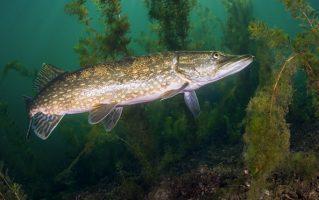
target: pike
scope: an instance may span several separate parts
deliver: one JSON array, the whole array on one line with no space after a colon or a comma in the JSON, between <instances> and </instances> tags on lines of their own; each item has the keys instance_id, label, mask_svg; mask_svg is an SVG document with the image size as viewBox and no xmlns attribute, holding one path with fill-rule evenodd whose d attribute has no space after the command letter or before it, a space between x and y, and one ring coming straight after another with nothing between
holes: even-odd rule
<instances>
[{"instance_id":1,"label":"pike","mask_svg":"<svg viewBox=\"0 0 319 200\"><path fill-rule=\"evenodd\" d=\"M195 117L199 114L200 108L195 91L205 85L219 80L230 75L237 73L249 65L253 60L253 56L247 55L238 56L225 54L215 51L200 51L196 52L169 52L137 57L127 58L120 61L109 62L85 68L72 72L66 72L52 65L44 64L39 72L35 82L35 86L38 92L35 98L25 97L26 104L28 111L30 120L27 135L28 138L32 129L38 137L44 140L48 138L65 114L74 114L78 113L89 112L88 121L91 124L95 124L102 123L106 131L110 131L114 128L121 116L124 107L129 105L150 102L158 99L165 100L183 92L185 101L187 106Z\"/></svg>"}]
</instances>

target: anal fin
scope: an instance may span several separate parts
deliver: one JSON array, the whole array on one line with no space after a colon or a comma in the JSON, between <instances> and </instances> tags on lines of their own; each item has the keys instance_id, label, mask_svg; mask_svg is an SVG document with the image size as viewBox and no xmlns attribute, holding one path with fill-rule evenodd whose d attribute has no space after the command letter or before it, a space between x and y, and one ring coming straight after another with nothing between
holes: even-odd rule
<instances>
[{"instance_id":1,"label":"anal fin","mask_svg":"<svg viewBox=\"0 0 319 200\"><path fill-rule=\"evenodd\" d=\"M47 139L52 132L58 124L63 117L65 115L50 115L39 112L33 116L31 124L30 124L32 129L38 137L39 137L44 140Z\"/></svg>"},{"instance_id":2,"label":"anal fin","mask_svg":"<svg viewBox=\"0 0 319 200\"><path fill-rule=\"evenodd\" d=\"M107 118L103 119L102 123L106 131L107 132L111 131L116 125L121 116L123 109L123 107L117 107L111 111L106 117Z\"/></svg>"},{"instance_id":3,"label":"anal fin","mask_svg":"<svg viewBox=\"0 0 319 200\"><path fill-rule=\"evenodd\" d=\"M116 104L100 104L90 111L88 119L88 122L91 124L96 124L100 122L115 108Z\"/></svg>"},{"instance_id":4,"label":"anal fin","mask_svg":"<svg viewBox=\"0 0 319 200\"><path fill-rule=\"evenodd\" d=\"M161 96L161 100L163 100L173 97L183 91L189 84L190 83L185 83L182 85L183 86L175 90L171 90L167 92L166 92Z\"/></svg>"}]
</instances>

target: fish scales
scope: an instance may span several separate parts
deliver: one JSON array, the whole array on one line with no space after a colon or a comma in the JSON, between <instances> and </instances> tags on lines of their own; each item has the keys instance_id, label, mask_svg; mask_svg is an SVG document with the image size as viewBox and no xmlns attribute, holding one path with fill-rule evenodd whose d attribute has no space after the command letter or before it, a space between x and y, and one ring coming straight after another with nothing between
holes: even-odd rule
<instances>
[{"instance_id":1,"label":"fish scales","mask_svg":"<svg viewBox=\"0 0 319 200\"><path fill-rule=\"evenodd\" d=\"M95 66L82 69L72 73L67 73L59 77L41 91L37 97L30 111L34 113L41 112L45 114L70 114L83 112L91 110L95 106L101 104L106 104L115 103L121 105L128 105L153 100L157 98L162 94L170 90L179 88L185 81L177 75L173 65L174 53L166 53L164 54L159 54L126 59L118 62L101 64Z\"/></svg>"}]
</instances>

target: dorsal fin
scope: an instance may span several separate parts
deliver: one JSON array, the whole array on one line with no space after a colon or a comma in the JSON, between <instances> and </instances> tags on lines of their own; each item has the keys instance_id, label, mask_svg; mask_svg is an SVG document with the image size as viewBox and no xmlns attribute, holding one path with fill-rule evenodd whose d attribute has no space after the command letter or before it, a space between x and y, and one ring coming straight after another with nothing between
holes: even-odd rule
<instances>
[{"instance_id":1,"label":"dorsal fin","mask_svg":"<svg viewBox=\"0 0 319 200\"><path fill-rule=\"evenodd\" d=\"M65 71L56 67L52 66L53 65L43 63L42 67L39 72L34 82L34 86L37 91L39 91L43 88L52 80L61 74L65 73Z\"/></svg>"}]
</instances>

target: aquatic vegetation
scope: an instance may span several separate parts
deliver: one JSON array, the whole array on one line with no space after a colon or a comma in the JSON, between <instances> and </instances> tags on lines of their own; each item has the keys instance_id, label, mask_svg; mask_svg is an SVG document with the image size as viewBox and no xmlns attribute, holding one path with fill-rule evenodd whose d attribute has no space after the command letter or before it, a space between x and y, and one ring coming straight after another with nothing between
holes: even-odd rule
<instances>
[{"instance_id":1,"label":"aquatic vegetation","mask_svg":"<svg viewBox=\"0 0 319 200\"><path fill-rule=\"evenodd\" d=\"M153 189L148 195L148 199L155 200L165 199L169 200L180 199L207 199L216 198L216 192L220 187L222 183L221 177L217 173L210 169L206 166L199 166L198 168L193 170L190 172L172 178L172 180L168 179L165 179L160 182L158 186Z\"/></svg>"},{"instance_id":2,"label":"aquatic vegetation","mask_svg":"<svg viewBox=\"0 0 319 200\"><path fill-rule=\"evenodd\" d=\"M300 20L304 22L303 26L310 26L312 30L313 29L317 29L319 28L319 24L318 13L315 9L310 6L307 0L300 0L296 1L292 0L281 0L281 2L285 5L286 9L290 11L291 15L295 18Z\"/></svg>"},{"instance_id":3,"label":"aquatic vegetation","mask_svg":"<svg viewBox=\"0 0 319 200\"><path fill-rule=\"evenodd\" d=\"M305 199L316 199L319 194L317 189L319 182L316 177L317 177L318 167L318 161L315 154L311 153L297 152L299 153L290 154L285 161L285 164L275 170L269 178L269 188L263 196L273 199L279 199L284 197L290 199L296 199L300 198Z\"/></svg>"},{"instance_id":4,"label":"aquatic vegetation","mask_svg":"<svg viewBox=\"0 0 319 200\"><path fill-rule=\"evenodd\" d=\"M130 42L127 33L129 30L129 24L126 16L121 16L121 5L119 0L114 0L108 1L102 0L92 1L88 2L84 0L75 0L66 4L65 9L66 13L77 16L78 20L85 25L86 34L87 36L80 39L79 43L75 47L75 51L80 57L80 63L82 67L90 65L90 66L98 63L121 58L128 55L129 51L127 47ZM96 6L100 14L100 22L102 27L103 27L101 32L99 28L94 28L93 22L98 20L90 17L87 6L88 3L94 3Z\"/></svg>"},{"instance_id":5,"label":"aquatic vegetation","mask_svg":"<svg viewBox=\"0 0 319 200\"><path fill-rule=\"evenodd\" d=\"M87 7L85 6L86 0L75 0L71 2L70 2L65 5L65 12L70 15L74 15L78 17L78 20L82 23L86 25L88 25L90 21L88 14L89 14L88 11Z\"/></svg>"},{"instance_id":6,"label":"aquatic vegetation","mask_svg":"<svg viewBox=\"0 0 319 200\"><path fill-rule=\"evenodd\" d=\"M146 1L146 4L149 10L149 16L151 20L150 33L147 34L142 32L139 37L134 40L140 46L148 53L159 52L167 50L209 50L216 49L217 42L215 34L217 31L221 23L211 10L194 0L192 1L186 2L154 1ZM168 20L170 15L176 15L180 16ZM168 23L172 23L171 27L164 27ZM177 44L179 41L184 41L183 44ZM175 10L183 10L183 12L175 12ZM182 30L186 34L179 34ZM170 9L173 5L174 9ZM161 16L158 18L155 16ZM170 39L164 39L170 37ZM165 14L166 17L162 16Z\"/></svg>"},{"instance_id":7,"label":"aquatic vegetation","mask_svg":"<svg viewBox=\"0 0 319 200\"><path fill-rule=\"evenodd\" d=\"M147 7L149 8L149 17L153 20L158 21L158 29L157 33L159 36L159 44L163 44L167 50L182 50L186 49L187 45L187 39L189 32L189 14L191 10L194 6L196 2L195 0L183 0L179 1L159 0L146 0Z\"/></svg>"},{"instance_id":8,"label":"aquatic vegetation","mask_svg":"<svg viewBox=\"0 0 319 200\"><path fill-rule=\"evenodd\" d=\"M318 53L316 49L316 45L318 36L318 30L311 22L316 23L316 15L312 15L312 10L306 1L282 1L295 18L302 19L301 23L304 25L304 32L298 34L293 41L283 30L269 28L265 23L259 22L251 23L249 29L253 38L263 41L266 47L273 49L271 56L275 58L274 66L281 66L278 68L273 68L271 82L260 87L255 97L251 100L247 109L246 126L245 140L246 146L245 158L252 177L252 186L249 193L251 199L259 198L262 192L267 186L267 179L275 169L282 165L280 164L286 160L289 155L290 137L290 130L285 118L293 98L293 87L292 80L298 68L305 71L308 76L309 83L314 77L312 73L317 74L316 68L318 65ZM317 89L315 85L309 84L309 87L312 91ZM312 16L315 18L301 17L303 16Z\"/></svg>"},{"instance_id":9,"label":"aquatic vegetation","mask_svg":"<svg viewBox=\"0 0 319 200\"><path fill-rule=\"evenodd\" d=\"M0 199L21 200L26 200L27 198L27 197L24 193L20 185L12 181L8 174L8 170L4 170L3 165L4 164L0 162Z\"/></svg>"},{"instance_id":10,"label":"aquatic vegetation","mask_svg":"<svg viewBox=\"0 0 319 200\"><path fill-rule=\"evenodd\" d=\"M8 63L4 66L2 72L1 71L1 76L0 81L1 81L7 76L10 71L16 71L20 75L24 77L32 78L35 77L35 76L37 72L34 68L34 70L31 70L23 65L23 64L18 61L15 60Z\"/></svg>"},{"instance_id":11,"label":"aquatic vegetation","mask_svg":"<svg viewBox=\"0 0 319 200\"><path fill-rule=\"evenodd\" d=\"M245 157L247 166L253 179L252 183L252 187L250 190L250 199L258 198L258 195L262 192L258 189L263 189L267 178L270 174L285 158L289 151L289 142L290 132L287 124L285 120L285 116L288 111L288 106L290 103L292 90L290 82L295 68L290 64L289 66L291 71L289 74L285 73L285 77L282 77L281 82L276 88L277 94L274 101L272 96L273 90L272 88L264 88L258 91L255 97L251 100L247 109L246 126L246 132L244 138L246 145Z\"/></svg>"},{"instance_id":12,"label":"aquatic vegetation","mask_svg":"<svg viewBox=\"0 0 319 200\"><path fill-rule=\"evenodd\" d=\"M283 166L279 170L291 176L297 176L305 180L310 180L314 178L314 176L313 175L317 173L319 169L318 164L318 160L315 154L313 153L296 152L296 153L290 155L287 160L287 163Z\"/></svg>"}]
</instances>

